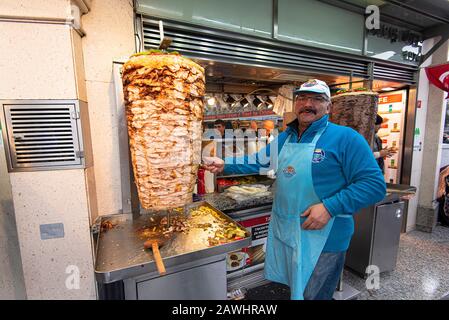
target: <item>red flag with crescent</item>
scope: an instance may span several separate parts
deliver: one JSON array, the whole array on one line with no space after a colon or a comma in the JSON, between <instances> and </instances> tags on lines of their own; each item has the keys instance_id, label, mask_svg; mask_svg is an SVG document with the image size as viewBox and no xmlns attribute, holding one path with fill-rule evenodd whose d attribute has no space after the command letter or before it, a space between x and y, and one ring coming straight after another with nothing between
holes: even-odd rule
<instances>
[{"instance_id":1,"label":"red flag with crescent","mask_svg":"<svg viewBox=\"0 0 449 320\"><path fill-rule=\"evenodd\" d=\"M432 84L444 91L448 92L448 97L447 95L446 99L449 98L449 63L445 63L445 64L438 65L425 68L426 73L429 80Z\"/></svg>"}]
</instances>

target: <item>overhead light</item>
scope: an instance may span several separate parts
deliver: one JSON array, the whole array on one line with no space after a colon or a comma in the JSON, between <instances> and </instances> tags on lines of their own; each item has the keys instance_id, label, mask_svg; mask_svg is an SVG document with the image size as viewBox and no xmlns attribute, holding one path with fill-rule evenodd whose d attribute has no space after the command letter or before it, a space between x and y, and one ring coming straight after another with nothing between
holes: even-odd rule
<instances>
[{"instance_id":1,"label":"overhead light","mask_svg":"<svg viewBox=\"0 0 449 320\"><path fill-rule=\"evenodd\" d=\"M397 89L390 87L384 87L386 88L382 88L381 91L392 91Z\"/></svg>"}]
</instances>

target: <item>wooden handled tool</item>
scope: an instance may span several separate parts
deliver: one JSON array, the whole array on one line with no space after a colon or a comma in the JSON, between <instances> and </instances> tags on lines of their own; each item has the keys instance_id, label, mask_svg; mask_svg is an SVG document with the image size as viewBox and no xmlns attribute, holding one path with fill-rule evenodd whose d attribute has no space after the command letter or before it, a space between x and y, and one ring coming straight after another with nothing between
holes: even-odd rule
<instances>
[{"instance_id":1,"label":"wooden handled tool","mask_svg":"<svg viewBox=\"0 0 449 320\"><path fill-rule=\"evenodd\" d=\"M154 258L159 274L163 276L166 272L165 266L163 262L163 260L160 254L159 248L163 246L167 240L162 237L154 237L145 241L144 246L145 249L152 249Z\"/></svg>"}]
</instances>

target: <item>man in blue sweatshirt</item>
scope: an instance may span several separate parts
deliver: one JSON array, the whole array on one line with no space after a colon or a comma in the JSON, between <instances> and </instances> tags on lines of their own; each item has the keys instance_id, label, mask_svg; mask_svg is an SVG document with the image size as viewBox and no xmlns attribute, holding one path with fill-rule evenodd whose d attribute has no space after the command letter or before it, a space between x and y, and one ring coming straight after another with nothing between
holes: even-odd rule
<instances>
[{"instance_id":1,"label":"man in blue sweatshirt","mask_svg":"<svg viewBox=\"0 0 449 320\"><path fill-rule=\"evenodd\" d=\"M325 82L314 79L305 83L295 91L295 111L297 119L288 125L287 129L283 132L264 149L255 154L239 158L203 158L204 168L214 173L259 173L273 167L276 171L276 186L267 242L265 269L265 277L269 280L285 284L290 286L292 299L331 299L335 290L344 265L344 258L354 230L353 214L363 208L380 201L386 195L386 187L382 173L366 140L353 129L331 123L327 120L331 105L329 88Z\"/></svg>"}]
</instances>

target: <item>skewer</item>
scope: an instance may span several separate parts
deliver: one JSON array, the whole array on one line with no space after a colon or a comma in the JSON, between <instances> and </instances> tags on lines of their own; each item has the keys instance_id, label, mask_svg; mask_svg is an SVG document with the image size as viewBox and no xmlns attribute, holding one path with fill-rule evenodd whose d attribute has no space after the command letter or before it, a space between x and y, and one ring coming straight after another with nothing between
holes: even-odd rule
<instances>
[{"instance_id":1,"label":"skewer","mask_svg":"<svg viewBox=\"0 0 449 320\"><path fill-rule=\"evenodd\" d=\"M170 228L170 209L168 209L167 212L167 228Z\"/></svg>"}]
</instances>

